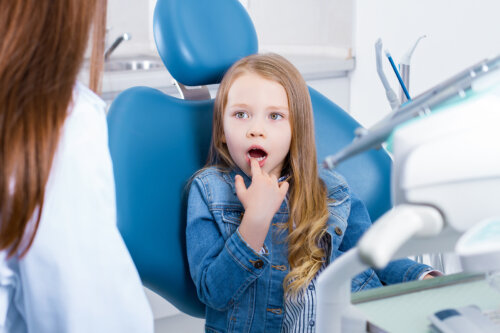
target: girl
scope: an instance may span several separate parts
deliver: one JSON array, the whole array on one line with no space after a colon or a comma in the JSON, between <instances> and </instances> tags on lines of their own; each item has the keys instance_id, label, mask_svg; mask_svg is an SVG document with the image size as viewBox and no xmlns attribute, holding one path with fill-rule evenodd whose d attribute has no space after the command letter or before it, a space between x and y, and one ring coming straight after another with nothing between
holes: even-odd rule
<instances>
[{"instance_id":1,"label":"girl","mask_svg":"<svg viewBox=\"0 0 500 333\"><path fill-rule=\"evenodd\" d=\"M105 103L93 92L76 82L93 22L94 42L91 87L98 92L100 70L103 63L103 37L106 13L106 0L54 0L46 1L20 0L10 1L0 1L0 283L0 332L107 332L153 332L153 318L137 272L116 226L115 193L111 161L108 149Z\"/></svg>"},{"instance_id":2,"label":"girl","mask_svg":"<svg viewBox=\"0 0 500 333\"><path fill-rule=\"evenodd\" d=\"M306 84L297 70L285 59L275 54L249 56L234 64L223 78L214 104L213 132L208 164L193 177L188 201L187 248L191 274L202 302L206 304L206 332L314 332L315 320L315 279L324 267L354 246L363 233L371 224L367 211L362 203L351 191L340 175L317 167L311 102ZM415 279L430 271L430 267L406 259L393 262L385 269L377 272L370 269L356 276L352 282L352 292L356 291Z\"/></svg>"}]
</instances>

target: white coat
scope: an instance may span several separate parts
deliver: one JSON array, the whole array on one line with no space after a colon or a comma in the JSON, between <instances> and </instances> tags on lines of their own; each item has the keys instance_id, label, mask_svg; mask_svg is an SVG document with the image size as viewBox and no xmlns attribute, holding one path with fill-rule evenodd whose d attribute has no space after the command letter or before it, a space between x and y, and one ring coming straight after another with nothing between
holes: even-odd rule
<instances>
[{"instance_id":1,"label":"white coat","mask_svg":"<svg viewBox=\"0 0 500 333\"><path fill-rule=\"evenodd\" d=\"M70 108L63 127L46 188L44 206L38 230L32 246L24 258L13 257L7 260L5 251L0 252L0 332L18 333L25 332L55 333L60 332L107 332L153 332L153 316L135 267L116 226L115 190L112 165L108 148L107 128L104 102L83 85L77 84L74 90L74 102Z\"/></svg>"}]
</instances>

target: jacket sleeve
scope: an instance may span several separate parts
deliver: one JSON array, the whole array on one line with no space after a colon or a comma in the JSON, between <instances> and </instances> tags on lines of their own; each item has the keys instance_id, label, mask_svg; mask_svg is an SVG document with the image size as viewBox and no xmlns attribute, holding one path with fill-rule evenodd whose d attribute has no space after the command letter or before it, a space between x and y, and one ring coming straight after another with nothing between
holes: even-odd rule
<instances>
[{"instance_id":1,"label":"jacket sleeve","mask_svg":"<svg viewBox=\"0 0 500 333\"><path fill-rule=\"evenodd\" d=\"M248 286L256 280L270 264L268 259L256 253L242 238L238 229L225 241L214 217L208 208L207 193L203 181L199 178L194 178L189 192L186 237L188 258L191 276L197 289L198 296L203 303L212 308L221 311L226 309L241 296Z\"/></svg>"},{"instance_id":2,"label":"jacket sleeve","mask_svg":"<svg viewBox=\"0 0 500 333\"><path fill-rule=\"evenodd\" d=\"M341 251L346 251L355 246L356 246L359 240L372 224L369 214L363 202L351 191L351 207L346 234L340 248ZM432 270L430 266L418 263L412 260L406 258L392 261L384 268L375 271L381 281L385 284L392 284L414 280L418 279L422 273Z\"/></svg>"}]
</instances>

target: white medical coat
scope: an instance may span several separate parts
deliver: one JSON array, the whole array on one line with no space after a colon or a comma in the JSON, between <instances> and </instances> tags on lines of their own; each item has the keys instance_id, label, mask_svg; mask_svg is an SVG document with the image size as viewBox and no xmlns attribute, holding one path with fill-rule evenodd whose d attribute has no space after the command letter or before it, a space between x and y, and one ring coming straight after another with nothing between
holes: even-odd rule
<instances>
[{"instance_id":1,"label":"white medical coat","mask_svg":"<svg viewBox=\"0 0 500 333\"><path fill-rule=\"evenodd\" d=\"M108 147L107 128L104 102L80 83L74 88L74 102L69 111L63 127L46 188L44 206L38 230L32 246L25 257L20 259L15 257L7 260L5 251L0 252L0 332L18 333L25 332L83 332L88 333L107 332L153 332L153 316L134 265L116 226L115 188L111 161Z\"/></svg>"}]
</instances>

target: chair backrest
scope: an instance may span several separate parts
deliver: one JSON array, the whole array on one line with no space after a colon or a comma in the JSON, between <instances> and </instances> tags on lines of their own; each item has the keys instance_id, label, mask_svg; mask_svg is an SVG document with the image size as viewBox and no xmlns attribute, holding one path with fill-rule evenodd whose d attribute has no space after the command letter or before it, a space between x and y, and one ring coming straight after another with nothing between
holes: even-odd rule
<instances>
[{"instance_id":1,"label":"chair backrest","mask_svg":"<svg viewBox=\"0 0 500 333\"><path fill-rule=\"evenodd\" d=\"M196 317L204 317L204 305L198 300L195 288L189 274L185 245L185 236L187 183L191 175L203 166L206 160L211 134L213 100L193 101L178 99L148 87L135 87L122 92L112 103L108 116L110 149L114 167L117 195L118 226L145 285L166 299L183 312ZM238 0L158 0L154 17L154 32L159 53L172 76L181 83L193 86L218 83L229 66L237 60L258 50L256 32L248 15ZM339 168L354 189L367 204L373 219L390 208L389 193L389 177L390 159L383 151L373 151L354 158ZM310 89L315 116L317 148L320 161L352 140L354 129L359 126L349 115L316 91Z\"/></svg>"}]
</instances>

